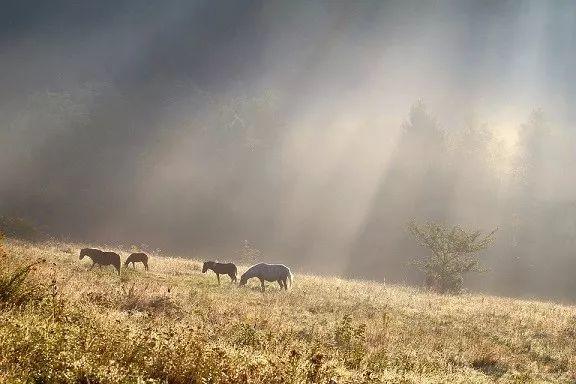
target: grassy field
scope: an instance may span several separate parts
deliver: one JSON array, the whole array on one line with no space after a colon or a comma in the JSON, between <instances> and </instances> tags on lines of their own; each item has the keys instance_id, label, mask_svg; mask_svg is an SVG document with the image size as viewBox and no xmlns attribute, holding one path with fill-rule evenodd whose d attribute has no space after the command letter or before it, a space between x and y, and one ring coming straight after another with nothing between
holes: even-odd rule
<instances>
[{"instance_id":1,"label":"grassy field","mask_svg":"<svg viewBox=\"0 0 576 384\"><path fill-rule=\"evenodd\" d=\"M224 276L219 287L213 274L201 275L199 260L152 257L150 272L144 272L141 265L135 270L123 270L120 277L109 267L88 271L90 260L78 260L79 246L59 243L37 245L10 240L4 246L6 255L0 258L0 382L147 383L328 383L332 380L338 383L528 383L576 383L576 307L479 295L441 296L406 287L328 277L296 275L293 288L287 292L279 290L277 284L269 284L267 292L261 293L255 280L249 287L237 288ZM37 259L46 259L26 274L22 266Z\"/></svg>"}]
</instances>

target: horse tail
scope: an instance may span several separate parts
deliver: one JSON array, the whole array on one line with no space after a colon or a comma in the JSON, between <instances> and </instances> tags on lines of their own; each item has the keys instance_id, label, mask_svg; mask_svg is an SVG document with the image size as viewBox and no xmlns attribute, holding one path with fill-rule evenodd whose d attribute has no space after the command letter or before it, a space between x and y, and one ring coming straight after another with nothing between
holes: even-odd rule
<instances>
[{"instance_id":1,"label":"horse tail","mask_svg":"<svg viewBox=\"0 0 576 384\"><path fill-rule=\"evenodd\" d=\"M293 282L293 276L290 270L288 268L288 272L287 276L290 283L290 287L292 288Z\"/></svg>"}]
</instances>

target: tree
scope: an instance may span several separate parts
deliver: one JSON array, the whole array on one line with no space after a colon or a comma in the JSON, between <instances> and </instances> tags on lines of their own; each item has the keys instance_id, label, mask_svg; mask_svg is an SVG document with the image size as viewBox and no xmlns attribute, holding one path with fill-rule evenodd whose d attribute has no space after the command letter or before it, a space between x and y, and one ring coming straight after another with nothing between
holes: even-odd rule
<instances>
[{"instance_id":1,"label":"tree","mask_svg":"<svg viewBox=\"0 0 576 384\"><path fill-rule=\"evenodd\" d=\"M493 241L496 229L486 235L482 235L481 231L468 231L458 226L449 228L437 223L430 222L420 225L413 221L408 224L409 233L419 245L426 248L431 252L428 256L415 260L414 264L424 271L426 278L426 286L440 293L459 293L462 288L464 275L474 271L480 271L477 253L487 248Z\"/></svg>"}]
</instances>

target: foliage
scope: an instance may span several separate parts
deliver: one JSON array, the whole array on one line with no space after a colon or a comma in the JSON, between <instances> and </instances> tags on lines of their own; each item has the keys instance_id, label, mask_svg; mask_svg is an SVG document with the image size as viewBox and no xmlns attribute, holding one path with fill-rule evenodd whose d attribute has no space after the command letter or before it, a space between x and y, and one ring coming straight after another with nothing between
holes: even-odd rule
<instances>
[{"instance_id":1,"label":"foliage","mask_svg":"<svg viewBox=\"0 0 576 384\"><path fill-rule=\"evenodd\" d=\"M355 327L352 322L352 317L350 314L346 314L336 328L335 333L335 342L338 349L343 353L344 357L345 365L352 368L357 368L359 367L366 352L364 347L366 327L366 324L361 324Z\"/></svg>"},{"instance_id":2,"label":"foliage","mask_svg":"<svg viewBox=\"0 0 576 384\"><path fill-rule=\"evenodd\" d=\"M262 346L264 341L262 333L253 326L245 323L241 323L237 325L234 333L236 333L235 345L240 346L245 346L258 347Z\"/></svg>"},{"instance_id":3,"label":"foliage","mask_svg":"<svg viewBox=\"0 0 576 384\"><path fill-rule=\"evenodd\" d=\"M33 241L39 240L40 236L39 232L31 223L24 219L16 217L4 216L0 216L0 231L7 237L24 240Z\"/></svg>"},{"instance_id":4,"label":"foliage","mask_svg":"<svg viewBox=\"0 0 576 384\"><path fill-rule=\"evenodd\" d=\"M137 288L135 283L133 283L128 287L122 285L122 294L119 299L117 306L121 311L135 311L147 313L163 313L175 315L179 314L179 307L171 301L170 297L166 294L160 294L154 293L150 295L145 295L149 287L148 284L142 288Z\"/></svg>"},{"instance_id":5,"label":"foliage","mask_svg":"<svg viewBox=\"0 0 576 384\"><path fill-rule=\"evenodd\" d=\"M4 236L1 230L0 231L0 257L3 257L5 255L4 246Z\"/></svg>"},{"instance_id":6,"label":"foliage","mask_svg":"<svg viewBox=\"0 0 576 384\"><path fill-rule=\"evenodd\" d=\"M477 253L487 248L493 241L495 230L486 235L482 235L481 231L468 231L458 226L449 228L437 223L430 222L420 225L413 221L408 224L409 232L419 245L428 249L431 253L426 257L413 262L425 272L427 285L440 293L459 293L462 288L464 275L473 271L480 271Z\"/></svg>"},{"instance_id":7,"label":"foliage","mask_svg":"<svg viewBox=\"0 0 576 384\"><path fill-rule=\"evenodd\" d=\"M19 306L24 305L32 301L38 301L43 297L43 293L39 284L29 279L29 275L33 271L34 267L43 262L43 260L36 260L35 262L23 264L16 261L10 256L4 253L0 257L0 306Z\"/></svg>"}]
</instances>

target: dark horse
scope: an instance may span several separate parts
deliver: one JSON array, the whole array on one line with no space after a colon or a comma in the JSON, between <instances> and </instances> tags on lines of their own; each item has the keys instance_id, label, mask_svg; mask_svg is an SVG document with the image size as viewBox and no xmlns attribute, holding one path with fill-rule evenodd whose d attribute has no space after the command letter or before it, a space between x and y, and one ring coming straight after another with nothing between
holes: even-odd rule
<instances>
[{"instance_id":1,"label":"dark horse","mask_svg":"<svg viewBox=\"0 0 576 384\"><path fill-rule=\"evenodd\" d=\"M117 271L120 276L120 257L117 253L111 252L105 252L97 249L87 248L83 248L80 253L80 260L82 260L84 256L88 256L93 262L91 269L97 264L101 267L101 266L112 265Z\"/></svg>"},{"instance_id":2,"label":"dark horse","mask_svg":"<svg viewBox=\"0 0 576 384\"><path fill-rule=\"evenodd\" d=\"M220 263L212 261L207 261L203 263L202 273L204 273L209 269L215 272L218 280L218 284L220 284L220 274L226 274L230 277L233 282L237 282L237 268L235 264L231 263Z\"/></svg>"},{"instance_id":3,"label":"dark horse","mask_svg":"<svg viewBox=\"0 0 576 384\"><path fill-rule=\"evenodd\" d=\"M126 260L124 264L126 268L127 267L128 267L131 262L133 266L133 268L135 268L135 262L142 262L144 265L146 272L148 269L148 255L144 253L132 253Z\"/></svg>"}]
</instances>

